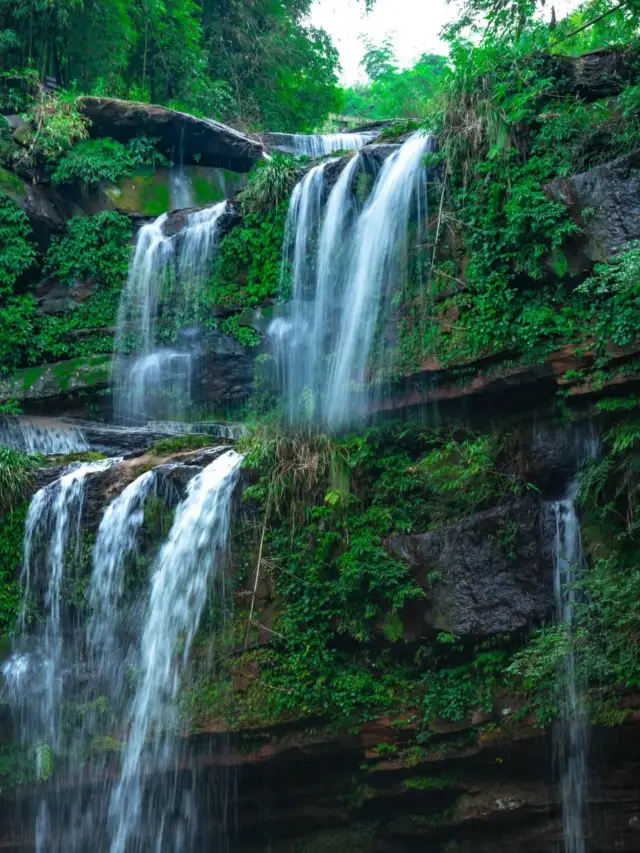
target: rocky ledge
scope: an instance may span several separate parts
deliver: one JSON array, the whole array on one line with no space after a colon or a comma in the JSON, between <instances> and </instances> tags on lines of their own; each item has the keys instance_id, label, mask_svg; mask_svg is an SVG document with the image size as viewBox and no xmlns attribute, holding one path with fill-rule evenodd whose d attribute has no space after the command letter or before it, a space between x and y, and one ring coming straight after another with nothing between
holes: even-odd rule
<instances>
[{"instance_id":1,"label":"rocky ledge","mask_svg":"<svg viewBox=\"0 0 640 853\"><path fill-rule=\"evenodd\" d=\"M141 133L160 139L160 145L177 161L181 154L175 149L178 141L181 145L183 163L225 168L240 172L247 172L264 154L262 144L232 128L213 120L200 118L161 106L127 101L113 98L87 97L78 98L78 107L91 121L91 134L97 137L111 137L125 143Z\"/></svg>"}]
</instances>

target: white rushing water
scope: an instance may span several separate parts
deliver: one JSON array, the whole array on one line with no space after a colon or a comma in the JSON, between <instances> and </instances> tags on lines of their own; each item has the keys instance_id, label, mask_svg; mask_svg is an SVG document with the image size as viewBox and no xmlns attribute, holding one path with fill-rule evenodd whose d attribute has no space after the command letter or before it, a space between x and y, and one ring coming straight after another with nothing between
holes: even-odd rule
<instances>
[{"instance_id":1,"label":"white rushing water","mask_svg":"<svg viewBox=\"0 0 640 853\"><path fill-rule=\"evenodd\" d=\"M313 158L324 156L343 150L359 150L377 137L377 131L365 133L347 133L306 135L302 134L274 134L277 139L276 147L280 150L300 156L306 156Z\"/></svg>"},{"instance_id":2,"label":"white rushing water","mask_svg":"<svg viewBox=\"0 0 640 853\"><path fill-rule=\"evenodd\" d=\"M65 610L64 584L68 579L64 569L77 560L81 543L80 530L87 476L107 470L120 459L108 459L89 463L75 465L58 479L35 494L30 503L25 526L22 581L24 590L21 617L22 632L26 631L28 611L33 599L42 601L43 619L31 630L32 638L20 637L13 655L3 668L9 699L19 710L22 739L29 750L35 749L36 776L44 779L48 777L53 756L60 751L63 733L62 711L68 685L74 676L74 667L81 654L75 636L65 640ZM46 795L42 793L36 821L36 849L57 849L50 839L51 816Z\"/></svg>"},{"instance_id":3,"label":"white rushing water","mask_svg":"<svg viewBox=\"0 0 640 853\"><path fill-rule=\"evenodd\" d=\"M116 419L123 422L144 422L155 419L183 420L191 400L193 367L198 355L198 336L188 334L186 327L199 321L198 299L200 286L205 282L218 245L220 220L228 210L226 201L188 215L183 231L166 237L167 213L140 229L127 281L121 297L115 339L114 382Z\"/></svg>"},{"instance_id":4,"label":"white rushing water","mask_svg":"<svg viewBox=\"0 0 640 853\"><path fill-rule=\"evenodd\" d=\"M292 299L290 316L275 319L269 330L280 383L286 394L289 421L316 421L334 428L345 426L365 414L371 398L367 386L376 337L376 368L381 368L385 354L383 326L394 295L405 283L409 269L409 231L415 221L418 242L427 214L425 154L432 149L433 139L418 132L387 158L363 207L359 204L354 190L356 176L365 166L362 153L347 163L324 205L326 163L309 171L295 189L290 202L284 248L283 279L290 274Z\"/></svg>"},{"instance_id":5,"label":"white rushing water","mask_svg":"<svg viewBox=\"0 0 640 853\"><path fill-rule=\"evenodd\" d=\"M63 425L50 419L44 418L7 417L0 421L0 444L31 453L56 454L64 454L88 450L89 446L81 430L71 425Z\"/></svg>"},{"instance_id":6,"label":"white rushing water","mask_svg":"<svg viewBox=\"0 0 640 853\"><path fill-rule=\"evenodd\" d=\"M207 597L208 592L227 553L232 497L243 458L231 450L220 456L189 483L187 496L178 508L169 536L157 559L141 637L135 694L130 707L130 726L120 779L112 795L110 809L111 853L152 850L177 852L195 829L192 810L186 805L179 833L170 838L165 828L165 817L170 815L175 825L177 816L170 811L177 807L168 795L161 802L143 809L143 777L146 771L165 769L176 755L171 745L178 725L178 716L175 704L179 688L181 667L186 663Z\"/></svg>"},{"instance_id":7,"label":"white rushing water","mask_svg":"<svg viewBox=\"0 0 640 853\"><path fill-rule=\"evenodd\" d=\"M156 472L152 469L136 479L110 504L104 514L99 527L93 553L93 570L89 586L88 599L90 614L87 631L90 654L102 677L123 689L124 673L117 644L118 633L121 620L125 562L137 547L137 537L144 520L144 507L146 499L156 485Z\"/></svg>"},{"instance_id":8,"label":"white rushing water","mask_svg":"<svg viewBox=\"0 0 640 853\"><path fill-rule=\"evenodd\" d=\"M584 699L584 684L577 668L576 656L572 646L577 595L576 585L580 578L583 560L580 526L574 503L576 486L572 484L565 499L555 502L553 506L556 521L555 556L555 593L558 622L567 634L567 649L561 665L560 680L560 718L554 733L554 743L563 815L564 847L565 853L586 853L586 818L585 807L588 783L588 724Z\"/></svg>"}]
</instances>

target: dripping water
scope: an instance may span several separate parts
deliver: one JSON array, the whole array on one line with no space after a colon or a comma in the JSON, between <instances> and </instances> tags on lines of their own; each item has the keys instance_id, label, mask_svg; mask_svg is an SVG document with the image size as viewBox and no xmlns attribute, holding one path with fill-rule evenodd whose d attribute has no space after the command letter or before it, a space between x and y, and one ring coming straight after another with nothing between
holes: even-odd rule
<instances>
[{"instance_id":1,"label":"dripping water","mask_svg":"<svg viewBox=\"0 0 640 853\"><path fill-rule=\"evenodd\" d=\"M194 206L193 186L184 166L184 127L181 128L179 147L178 150L178 162L170 168L169 175L169 192L170 202L172 210L189 208Z\"/></svg>"}]
</instances>

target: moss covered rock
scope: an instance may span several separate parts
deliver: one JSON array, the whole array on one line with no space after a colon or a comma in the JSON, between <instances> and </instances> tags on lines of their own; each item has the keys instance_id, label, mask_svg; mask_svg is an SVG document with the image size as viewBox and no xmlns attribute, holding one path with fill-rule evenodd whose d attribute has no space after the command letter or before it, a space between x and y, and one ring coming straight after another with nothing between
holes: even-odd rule
<instances>
[{"instance_id":1,"label":"moss covered rock","mask_svg":"<svg viewBox=\"0 0 640 853\"><path fill-rule=\"evenodd\" d=\"M167 212L173 208L170 189L171 174L169 168L140 168L132 174L122 178L117 183L105 186L104 191L111 207L124 213L155 217ZM191 185L193 201L193 205L207 205L227 198L246 184L246 176L229 170L196 166L186 166L184 172Z\"/></svg>"}]
</instances>

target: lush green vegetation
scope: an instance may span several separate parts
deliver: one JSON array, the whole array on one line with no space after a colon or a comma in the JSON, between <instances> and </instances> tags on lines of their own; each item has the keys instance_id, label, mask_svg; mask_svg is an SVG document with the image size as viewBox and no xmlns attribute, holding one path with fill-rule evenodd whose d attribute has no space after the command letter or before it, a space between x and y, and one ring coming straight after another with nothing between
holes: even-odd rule
<instances>
[{"instance_id":1,"label":"lush green vegetation","mask_svg":"<svg viewBox=\"0 0 640 853\"><path fill-rule=\"evenodd\" d=\"M544 190L550 182L588 169L637 148L640 126L637 78L633 76L618 98L581 98L565 89L552 61L555 53L617 42L638 45L638 17L633 4L564 42L573 29L602 12L603 3L588 3L553 30L532 18L534 4L492 5L492 26L478 46L461 37L459 27L450 28L450 65L437 79L426 113L425 127L437 131L440 149L430 164L439 170L441 191L431 204L439 211L426 253L434 262L428 274L427 293L420 275L408 284L399 315L400 337L399 369L404 372L434 354L445 363L458 363L504 350L534 360L568 342L586 350L595 347L601 364L606 363L608 344L626 347L638 340L637 299L638 252L634 246L594 270L585 281L572 264L571 240L581 229L565 205Z\"/></svg>"},{"instance_id":2,"label":"lush green vegetation","mask_svg":"<svg viewBox=\"0 0 640 853\"><path fill-rule=\"evenodd\" d=\"M433 54L424 54L411 69L400 69L397 65L392 40L388 38L378 45L368 41L362 64L370 83L357 85L345 91L344 111L346 115L353 116L362 121L401 118L420 118L424 115L434 94L438 80L446 67L446 57Z\"/></svg>"},{"instance_id":3,"label":"lush green vegetation","mask_svg":"<svg viewBox=\"0 0 640 853\"><path fill-rule=\"evenodd\" d=\"M87 94L112 96L166 104L222 120L291 131L311 129L321 124L329 111L340 107L340 91L337 85L338 54L325 32L307 24L310 0L242 2L238 0L173 0L160 4L114 0L90 0L79 5L75 0L60 0L44 5L37 0L10 0L4 6L1 26L0 105L3 111L18 112L28 109L39 84L46 74L55 77L59 85Z\"/></svg>"}]
</instances>

